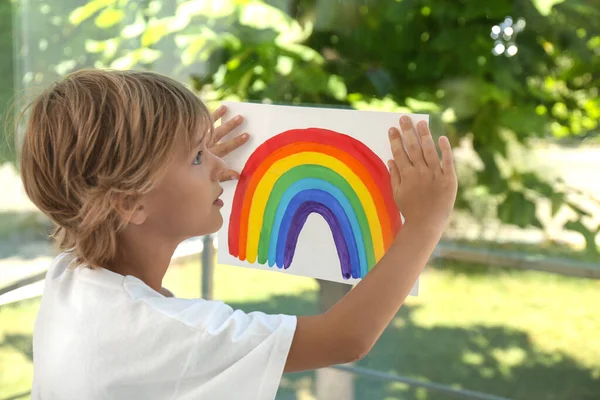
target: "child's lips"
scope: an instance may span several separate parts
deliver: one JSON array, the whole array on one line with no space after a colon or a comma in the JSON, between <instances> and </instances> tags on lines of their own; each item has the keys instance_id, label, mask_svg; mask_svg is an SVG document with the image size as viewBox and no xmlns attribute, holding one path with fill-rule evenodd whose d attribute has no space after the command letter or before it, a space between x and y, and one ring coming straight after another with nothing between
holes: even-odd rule
<instances>
[{"instance_id":1,"label":"child's lips","mask_svg":"<svg viewBox=\"0 0 600 400\"><path fill-rule=\"evenodd\" d=\"M223 202L220 198L220 197L223 193L223 189L221 189L217 198L213 203L213 204L218 206L221 207L225 204Z\"/></svg>"}]
</instances>

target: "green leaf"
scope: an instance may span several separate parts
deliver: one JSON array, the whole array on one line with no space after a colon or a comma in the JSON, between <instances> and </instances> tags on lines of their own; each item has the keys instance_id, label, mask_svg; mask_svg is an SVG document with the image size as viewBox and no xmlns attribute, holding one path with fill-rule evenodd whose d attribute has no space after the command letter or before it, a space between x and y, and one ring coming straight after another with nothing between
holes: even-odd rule
<instances>
[{"instance_id":1,"label":"green leaf","mask_svg":"<svg viewBox=\"0 0 600 400\"><path fill-rule=\"evenodd\" d=\"M574 231L579 233L583 236L586 243L586 247L585 252L592 255L596 258L598 257L599 250L596 244L596 236L599 232L600 228L596 230L589 229L586 225L582 223L581 218L576 221L569 221L565 226L566 229Z\"/></svg>"},{"instance_id":2,"label":"green leaf","mask_svg":"<svg viewBox=\"0 0 600 400\"><path fill-rule=\"evenodd\" d=\"M218 35L213 31L207 27L203 27L201 32L190 35L175 35L175 43L178 47L185 48L181 54L181 61L183 65L191 65L199 59L203 61L207 60L210 56L214 49L220 47L222 43L227 42L230 35Z\"/></svg>"},{"instance_id":3,"label":"green leaf","mask_svg":"<svg viewBox=\"0 0 600 400\"><path fill-rule=\"evenodd\" d=\"M146 28L146 24L144 19L141 13L138 13L135 22L124 27L121 33L122 37L127 39L137 37L143 33Z\"/></svg>"},{"instance_id":4,"label":"green leaf","mask_svg":"<svg viewBox=\"0 0 600 400\"><path fill-rule=\"evenodd\" d=\"M236 3L230 0L211 1L203 0L192 0L181 3L177 8L176 14L189 16L202 15L213 19L225 17L230 15L235 11Z\"/></svg>"},{"instance_id":5,"label":"green leaf","mask_svg":"<svg viewBox=\"0 0 600 400\"><path fill-rule=\"evenodd\" d=\"M558 122L554 121L555 122L552 122L550 126L553 137L554 136L559 139L564 137L569 136L570 132L569 128L563 125Z\"/></svg>"},{"instance_id":6,"label":"green leaf","mask_svg":"<svg viewBox=\"0 0 600 400\"><path fill-rule=\"evenodd\" d=\"M130 52L122 57L115 59L110 65L110 69L121 69L119 70L127 69L131 69L138 61L139 53L135 52Z\"/></svg>"},{"instance_id":7,"label":"green leaf","mask_svg":"<svg viewBox=\"0 0 600 400\"><path fill-rule=\"evenodd\" d=\"M565 197L564 193L555 192L550 196L551 206L551 214L553 218L558 212L562 206L565 202Z\"/></svg>"},{"instance_id":8,"label":"green leaf","mask_svg":"<svg viewBox=\"0 0 600 400\"><path fill-rule=\"evenodd\" d=\"M91 53L96 53L103 52L105 48L106 44L106 41L98 41L90 39L85 40L85 48L86 52Z\"/></svg>"},{"instance_id":9,"label":"green leaf","mask_svg":"<svg viewBox=\"0 0 600 400\"><path fill-rule=\"evenodd\" d=\"M532 0L533 4L541 15L546 16L550 14L551 10L554 5L559 4L565 1L566 0Z\"/></svg>"},{"instance_id":10,"label":"green leaf","mask_svg":"<svg viewBox=\"0 0 600 400\"><path fill-rule=\"evenodd\" d=\"M482 18L502 18L509 14L512 8L512 4L510 2L500 1L491 1L487 2L473 1L467 1L461 8L460 16L468 20L476 20Z\"/></svg>"},{"instance_id":11,"label":"green leaf","mask_svg":"<svg viewBox=\"0 0 600 400\"><path fill-rule=\"evenodd\" d=\"M514 70L502 67L494 69L493 73L494 85L498 88L502 88L503 91L510 93L510 92L518 94L525 94L525 87L523 86L523 82L519 78L519 74L514 72Z\"/></svg>"},{"instance_id":12,"label":"green leaf","mask_svg":"<svg viewBox=\"0 0 600 400\"><path fill-rule=\"evenodd\" d=\"M54 69L57 74L63 76L65 75L74 69L77 65L76 60L66 60L56 65Z\"/></svg>"},{"instance_id":13,"label":"green leaf","mask_svg":"<svg viewBox=\"0 0 600 400\"><path fill-rule=\"evenodd\" d=\"M492 162L486 163L483 170L477 172L477 182L480 184L488 187L490 193L496 195L504 193L508 190L508 184L507 180L503 177L494 159Z\"/></svg>"},{"instance_id":14,"label":"green leaf","mask_svg":"<svg viewBox=\"0 0 600 400\"><path fill-rule=\"evenodd\" d=\"M222 46L227 48L232 51L239 51L242 46L242 42L239 38L235 36L230 33L221 33L218 35L218 39ZM217 37L215 33L211 31L214 36Z\"/></svg>"},{"instance_id":15,"label":"green leaf","mask_svg":"<svg viewBox=\"0 0 600 400\"><path fill-rule=\"evenodd\" d=\"M501 221L506 224L511 224L523 228L530 226L543 227L536 216L536 205L530 200L526 198L523 192L517 191L510 191L502 202L498 206L498 216Z\"/></svg>"},{"instance_id":16,"label":"green leaf","mask_svg":"<svg viewBox=\"0 0 600 400\"><path fill-rule=\"evenodd\" d=\"M95 20L96 27L104 28L108 28L117 24L121 22L125 16L125 13L121 10L113 8L106 8L101 12Z\"/></svg>"},{"instance_id":17,"label":"green leaf","mask_svg":"<svg viewBox=\"0 0 600 400\"><path fill-rule=\"evenodd\" d=\"M239 17L239 22L240 24L260 30L267 29L271 29L279 33L289 29L291 18L282 11L274 7L261 2L255 1L243 7L242 8Z\"/></svg>"},{"instance_id":18,"label":"green leaf","mask_svg":"<svg viewBox=\"0 0 600 400\"><path fill-rule=\"evenodd\" d=\"M118 51L121 40L121 39L117 37L118 38L109 39L105 41L104 52L104 57L108 59L113 59Z\"/></svg>"},{"instance_id":19,"label":"green leaf","mask_svg":"<svg viewBox=\"0 0 600 400\"><path fill-rule=\"evenodd\" d=\"M401 107L395 100L388 96L381 99L369 96L365 96L359 93L350 93L347 97L349 102L354 109L361 110L368 110L383 111L401 113L411 113L411 110L407 107Z\"/></svg>"},{"instance_id":20,"label":"green leaf","mask_svg":"<svg viewBox=\"0 0 600 400\"><path fill-rule=\"evenodd\" d=\"M495 153L499 153L506 158L507 144L498 131L498 115L499 111L496 103L488 103L477 112L471 126L471 130L474 136L473 144L475 151L477 151L484 162L482 155L484 152L489 153L489 158Z\"/></svg>"},{"instance_id":21,"label":"green leaf","mask_svg":"<svg viewBox=\"0 0 600 400\"><path fill-rule=\"evenodd\" d=\"M346 99L347 93L347 89L345 84L343 80L340 76L334 75L330 75L328 82L328 89L336 99L342 101Z\"/></svg>"},{"instance_id":22,"label":"green leaf","mask_svg":"<svg viewBox=\"0 0 600 400\"><path fill-rule=\"evenodd\" d=\"M238 57L237 57L229 60L226 64L228 70L236 70L241 64L241 59Z\"/></svg>"},{"instance_id":23,"label":"green leaf","mask_svg":"<svg viewBox=\"0 0 600 400\"><path fill-rule=\"evenodd\" d=\"M565 223L565 228L569 230L572 230L580 233L584 235L585 236L591 233L593 233L579 220L575 221L571 221L566 224Z\"/></svg>"},{"instance_id":24,"label":"green leaf","mask_svg":"<svg viewBox=\"0 0 600 400\"><path fill-rule=\"evenodd\" d=\"M535 106L520 105L501 112L499 120L500 124L519 134L520 140L524 137L533 135L542 136L546 133L546 127L548 121L546 117L539 115L535 112Z\"/></svg>"},{"instance_id":25,"label":"green leaf","mask_svg":"<svg viewBox=\"0 0 600 400\"><path fill-rule=\"evenodd\" d=\"M191 21L191 17L190 15L182 14L177 14L173 17L169 17L168 30L171 32L181 31L182 30L189 26L189 25Z\"/></svg>"},{"instance_id":26,"label":"green leaf","mask_svg":"<svg viewBox=\"0 0 600 400\"><path fill-rule=\"evenodd\" d=\"M230 40L231 34L222 34L218 35L212 30L207 27L203 27L199 33L187 34L179 34L175 35L175 43L178 48L185 48L189 46L198 41L216 40L220 40L225 41Z\"/></svg>"},{"instance_id":27,"label":"green leaf","mask_svg":"<svg viewBox=\"0 0 600 400\"><path fill-rule=\"evenodd\" d=\"M256 79L258 80L255 80L251 87L252 91L257 92L259 92L265 90L267 87L266 83L262 80L260 79Z\"/></svg>"},{"instance_id":28,"label":"green leaf","mask_svg":"<svg viewBox=\"0 0 600 400\"><path fill-rule=\"evenodd\" d=\"M416 99L408 97L405 101L406 105L414 112L435 113L439 112L440 108L438 104L434 102L427 101L423 101Z\"/></svg>"},{"instance_id":29,"label":"green leaf","mask_svg":"<svg viewBox=\"0 0 600 400\"><path fill-rule=\"evenodd\" d=\"M289 75L293 68L294 62L294 61L291 57L283 56L279 56L277 59L277 63L275 69L280 75L285 76Z\"/></svg>"},{"instance_id":30,"label":"green leaf","mask_svg":"<svg viewBox=\"0 0 600 400\"><path fill-rule=\"evenodd\" d=\"M141 41L142 46L147 47L152 45L156 43L169 33L168 25L168 21L164 19L152 19L149 24L142 36Z\"/></svg>"},{"instance_id":31,"label":"green leaf","mask_svg":"<svg viewBox=\"0 0 600 400\"><path fill-rule=\"evenodd\" d=\"M197 58L199 52L206 46L207 42L206 37L200 35L196 35L196 39L191 42L190 43L181 54L181 58L183 65L189 66L194 63Z\"/></svg>"},{"instance_id":32,"label":"green leaf","mask_svg":"<svg viewBox=\"0 0 600 400\"><path fill-rule=\"evenodd\" d=\"M445 106L452 107L456 115L459 120L470 118L478 114L482 108L482 101L481 94L485 83L477 78L457 78L450 79L440 82L441 89L445 92L444 101Z\"/></svg>"},{"instance_id":33,"label":"green leaf","mask_svg":"<svg viewBox=\"0 0 600 400\"><path fill-rule=\"evenodd\" d=\"M527 172L522 174L521 175L522 182L525 187L536 191L545 197L551 197L555 191L552 185L544 180L536 174L531 172Z\"/></svg>"},{"instance_id":34,"label":"green leaf","mask_svg":"<svg viewBox=\"0 0 600 400\"><path fill-rule=\"evenodd\" d=\"M73 10L69 16L69 22L76 26L89 18L94 14L100 10L113 4L116 0L92 0L86 4L77 8Z\"/></svg>"},{"instance_id":35,"label":"green leaf","mask_svg":"<svg viewBox=\"0 0 600 400\"><path fill-rule=\"evenodd\" d=\"M511 93L503 87L495 84L487 83L482 83L480 90L480 101L483 103L488 103L493 101L505 106L511 103Z\"/></svg>"},{"instance_id":36,"label":"green leaf","mask_svg":"<svg viewBox=\"0 0 600 400\"><path fill-rule=\"evenodd\" d=\"M142 48L136 51L138 52L137 56L140 62L144 63L145 64L150 64L156 61L162 54L162 52L158 50L146 48Z\"/></svg>"},{"instance_id":37,"label":"green leaf","mask_svg":"<svg viewBox=\"0 0 600 400\"><path fill-rule=\"evenodd\" d=\"M315 62L319 64L323 64L324 60L323 56L313 49L307 46L299 44L291 43L277 43L278 47L288 52L298 56L303 60L309 62Z\"/></svg>"},{"instance_id":38,"label":"green leaf","mask_svg":"<svg viewBox=\"0 0 600 400\"><path fill-rule=\"evenodd\" d=\"M537 228L542 229L544 229L544 227L540 220L539 220L537 216L533 215L533 216L530 221L530 225ZM535 212L535 209L534 210Z\"/></svg>"},{"instance_id":39,"label":"green leaf","mask_svg":"<svg viewBox=\"0 0 600 400\"><path fill-rule=\"evenodd\" d=\"M582 216L585 216L592 217L592 214L589 212L583 209L578 205L570 201L567 201L568 206L572 208L575 212Z\"/></svg>"}]
</instances>

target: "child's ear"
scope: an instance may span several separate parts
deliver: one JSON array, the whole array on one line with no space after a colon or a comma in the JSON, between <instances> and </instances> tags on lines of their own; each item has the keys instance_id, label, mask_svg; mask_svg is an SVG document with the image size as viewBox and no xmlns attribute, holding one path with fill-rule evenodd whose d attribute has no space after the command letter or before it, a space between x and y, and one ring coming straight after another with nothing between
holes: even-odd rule
<instances>
[{"instance_id":1,"label":"child's ear","mask_svg":"<svg viewBox=\"0 0 600 400\"><path fill-rule=\"evenodd\" d=\"M119 215L123 221L137 225L144 223L147 218L147 213L143 204L138 197L129 196L121 194L116 194L111 197L111 203L113 208Z\"/></svg>"},{"instance_id":2,"label":"child's ear","mask_svg":"<svg viewBox=\"0 0 600 400\"><path fill-rule=\"evenodd\" d=\"M145 222L147 218L147 214L145 209L143 205L142 204L138 204L132 213L129 219L129 222L134 224L136 225L140 225Z\"/></svg>"}]
</instances>

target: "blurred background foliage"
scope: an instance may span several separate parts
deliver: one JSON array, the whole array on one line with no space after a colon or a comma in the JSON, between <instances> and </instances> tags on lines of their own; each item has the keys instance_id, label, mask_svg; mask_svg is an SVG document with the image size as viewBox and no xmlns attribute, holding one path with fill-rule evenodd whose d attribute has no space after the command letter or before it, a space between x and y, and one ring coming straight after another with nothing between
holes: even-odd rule
<instances>
[{"instance_id":1,"label":"blurred background foliage","mask_svg":"<svg viewBox=\"0 0 600 400\"><path fill-rule=\"evenodd\" d=\"M39 10L39 19L28 15L28 33L45 32L36 49L21 47L24 56L35 51L40 57L29 57L28 71L48 71L25 74L24 84L46 81L52 75L60 76L83 65L113 68L145 68L168 71L193 85L211 106L224 99L292 104L303 104L431 114L433 133L449 135L455 147L466 140L477 155L473 162L462 166L458 208L473 214L484 211L504 224L545 230L560 210L567 207L574 216L562 222L563 228L583 235L586 253L593 258L598 255L597 239L600 226L591 221L591 211L571 200L578 193L564 182L532 168L527 160L530 143L556 142L577 143L598 135L600 60L600 8L597 0L499 0L495 2L422 0L380 1L358 0L287 0L267 1L231 0L216 1L194 0L176 2L120 0L91 0L76 8L66 2L31 0L30 10ZM496 41L507 49L500 55L493 53L492 26L500 24L511 27ZM44 51L60 43L64 52ZM549 211L541 211L542 202L550 202ZM4 154L3 159L14 160L14 156ZM0 16L9 17L5 7ZM517 54L507 51L512 44Z\"/></svg>"}]
</instances>

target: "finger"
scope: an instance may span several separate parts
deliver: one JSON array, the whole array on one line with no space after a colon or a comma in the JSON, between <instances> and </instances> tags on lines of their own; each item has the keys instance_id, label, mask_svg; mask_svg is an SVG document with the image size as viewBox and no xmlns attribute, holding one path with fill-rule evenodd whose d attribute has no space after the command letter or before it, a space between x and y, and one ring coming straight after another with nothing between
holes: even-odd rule
<instances>
[{"instance_id":1,"label":"finger","mask_svg":"<svg viewBox=\"0 0 600 400\"><path fill-rule=\"evenodd\" d=\"M237 116L216 128L214 132L214 142L218 142L220 140L243 122L243 118L241 115L237 115Z\"/></svg>"},{"instance_id":2,"label":"finger","mask_svg":"<svg viewBox=\"0 0 600 400\"><path fill-rule=\"evenodd\" d=\"M401 183L401 177L396 164L394 160L388 160L388 165L390 173L391 181L392 188L395 189L395 187Z\"/></svg>"},{"instance_id":3,"label":"finger","mask_svg":"<svg viewBox=\"0 0 600 400\"><path fill-rule=\"evenodd\" d=\"M425 161L419 140L415 131L413 125L411 118L407 116L403 116L400 120L400 125L402 129L404 143L405 143L407 152L410 159L415 166L421 166L425 165Z\"/></svg>"},{"instance_id":4,"label":"finger","mask_svg":"<svg viewBox=\"0 0 600 400\"><path fill-rule=\"evenodd\" d=\"M401 176L410 168L413 166L404 148L403 143L400 132L397 128L393 127L388 130L391 149L398 171Z\"/></svg>"},{"instance_id":5,"label":"finger","mask_svg":"<svg viewBox=\"0 0 600 400\"><path fill-rule=\"evenodd\" d=\"M223 115L225 115L227 111L227 107L224 105L222 105L216 109L211 115L213 122L213 123L220 119Z\"/></svg>"},{"instance_id":6,"label":"finger","mask_svg":"<svg viewBox=\"0 0 600 400\"><path fill-rule=\"evenodd\" d=\"M232 180L238 180L240 175L239 174L239 173L233 170L228 170L222 174L220 178L220 182L224 182Z\"/></svg>"},{"instance_id":7,"label":"finger","mask_svg":"<svg viewBox=\"0 0 600 400\"><path fill-rule=\"evenodd\" d=\"M454 161L451 146L449 141L446 136L442 136L438 141L441 150L442 156L442 169L444 174L455 174L454 165Z\"/></svg>"},{"instance_id":8,"label":"finger","mask_svg":"<svg viewBox=\"0 0 600 400\"><path fill-rule=\"evenodd\" d=\"M249 137L249 133L243 133L243 134L231 139L215 145L210 148L211 152L218 157L222 158L236 149L248 141Z\"/></svg>"},{"instance_id":9,"label":"finger","mask_svg":"<svg viewBox=\"0 0 600 400\"><path fill-rule=\"evenodd\" d=\"M421 143L422 150L425 161L429 167L435 170L440 168L440 160L430 131L425 121L420 121L417 125L417 131L419 135Z\"/></svg>"}]
</instances>

